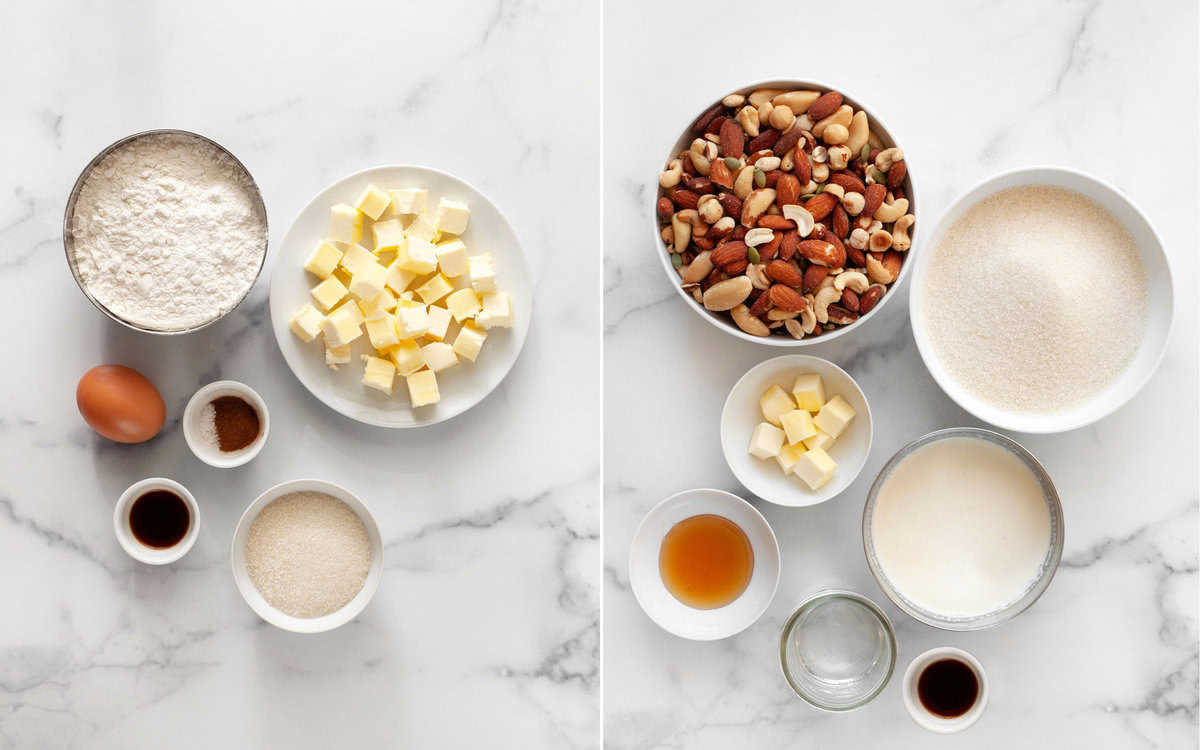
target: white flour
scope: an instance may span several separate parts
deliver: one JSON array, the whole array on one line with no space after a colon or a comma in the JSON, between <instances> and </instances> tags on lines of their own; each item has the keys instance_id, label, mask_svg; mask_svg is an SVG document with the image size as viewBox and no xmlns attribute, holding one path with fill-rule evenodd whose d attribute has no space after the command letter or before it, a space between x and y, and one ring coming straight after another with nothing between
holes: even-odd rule
<instances>
[{"instance_id":1,"label":"white flour","mask_svg":"<svg viewBox=\"0 0 1200 750\"><path fill-rule=\"evenodd\" d=\"M108 310L134 325L159 330L179 330L205 324L236 306L254 282L263 258L265 221L247 173L234 161L207 142L174 133L139 138L109 154L91 174L79 193L71 228L78 271L87 289Z\"/></svg>"}]
</instances>

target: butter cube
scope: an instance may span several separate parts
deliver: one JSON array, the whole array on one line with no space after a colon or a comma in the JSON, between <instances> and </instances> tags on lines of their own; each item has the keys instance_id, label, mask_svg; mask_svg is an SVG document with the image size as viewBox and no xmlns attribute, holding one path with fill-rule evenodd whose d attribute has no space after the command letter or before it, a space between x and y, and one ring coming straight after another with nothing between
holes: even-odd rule
<instances>
[{"instance_id":1,"label":"butter cube","mask_svg":"<svg viewBox=\"0 0 1200 750\"><path fill-rule=\"evenodd\" d=\"M323 279L330 277L342 259L343 252L328 241L322 241L310 255L304 266L305 270Z\"/></svg>"},{"instance_id":2,"label":"butter cube","mask_svg":"<svg viewBox=\"0 0 1200 750\"><path fill-rule=\"evenodd\" d=\"M428 328L425 335L440 341L444 340L452 317L450 312L446 308L435 306L431 306L427 308L427 313L429 321Z\"/></svg>"},{"instance_id":3,"label":"butter cube","mask_svg":"<svg viewBox=\"0 0 1200 750\"><path fill-rule=\"evenodd\" d=\"M424 189L409 189L391 190L391 206L393 214L400 215L409 215L422 213L426 209L428 192Z\"/></svg>"},{"instance_id":4,"label":"butter cube","mask_svg":"<svg viewBox=\"0 0 1200 750\"><path fill-rule=\"evenodd\" d=\"M356 273L365 265L378 262L374 254L359 244L350 244L344 249L344 253L340 263L341 267L352 275Z\"/></svg>"},{"instance_id":5,"label":"butter cube","mask_svg":"<svg viewBox=\"0 0 1200 750\"><path fill-rule=\"evenodd\" d=\"M346 300L331 312L330 315L341 310L345 310L345 314L349 316L356 324L360 325L365 322L366 317L356 303L350 300Z\"/></svg>"},{"instance_id":6,"label":"butter cube","mask_svg":"<svg viewBox=\"0 0 1200 750\"><path fill-rule=\"evenodd\" d=\"M374 221L378 219L388 207L391 201L390 194L380 189L371 183L364 191L356 203L356 208Z\"/></svg>"},{"instance_id":7,"label":"butter cube","mask_svg":"<svg viewBox=\"0 0 1200 750\"><path fill-rule=\"evenodd\" d=\"M327 312L336 306L346 295L349 290L336 278L331 276L310 289L310 294L322 311Z\"/></svg>"},{"instance_id":8,"label":"butter cube","mask_svg":"<svg viewBox=\"0 0 1200 750\"><path fill-rule=\"evenodd\" d=\"M481 311L475 316L475 322L483 328L488 329L496 327L511 328L513 324L513 316L510 299L507 293L502 291L484 294L481 299Z\"/></svg>"},{"instance_id":9,"label":"butter cube","mask_svg":"<svg viewBox=\"0 0 1200 750\"><path fill-rule=\"evenodd\" d=\"M836 468L836 464L823 449L818 448L805 451L793 467L793 473L807 484L811 490L817 490L831 479Z\"/></svg>"},{"instance_id":10,"label":"butter cube","mask_svg":"<svg viewBox=\"0 0 1200 750\"><path fill-rule=\"evenodd\" d=\"M381 358L362 354L362 359L365 364L362 383L367 386L373 388L389 395L392 393L394 378L396 369L392 362Z\"/></svg>"},{"instance_id":11,"label":"butter cube","mask_svg":"<svg viewBox=\"0 0 1200 750\"><path fill-rule=\"evenodd\" d=\"M780 418L781 424L786 434L788 444L799 444L816 434L817 429L809 412L803 409L797 409L784 413Z\"/></svg>"},{"instance_id":12,"label":"butter cube","mask_svg":"<svg viewBox=\"0 0 1200 750\"><path fill-rule=\"evenodd\" d=\"M432 370L422 370L405 376L407 383L413 408L437 403L440 399L436 375Z\"/></svg>"},{"instance_id":13,"label":"butter cube","mask_svg":"<svg viewBox=\"0 0 1200 750\"><path fill-rule=\"evenodd\" d=\"M813 420L817 427L836 439L855 416L855 410L838 394L824 404Z\"/></svg>"},{"instance_id":14,"label":"butter cube","mask_svg":"<svg viewBox=\"0 0 1200 750\"><path fill-rule=\"evenodd\" d=\"M786 445L782 446L779 452L775 457L777 462L785 475L792 473L801 457L807 450L800 444L794 445Z\"/></svg>"},{"instance_id":15,"label":"butter cube","mask_svg":"<svg viewBox=\"0 0 1200 750\"><path fill-rule=\"evenodd\" d=\"M748 451L750 455L763 460L777 456L783 447L785 436L784 431L766 422L757 424L752 434Z\"/></svg>"},{"instance_id":16,"label":"butter cube","mask_svg":"<svg viewBox=\"0 0 1200 750\"><path fill-rule=\"evenodd\" d=\"M409 236L404 245L398 247L396 261L401 269L410 271L417 275L429 274L435 271L437 267L436 249L432 242Z\"/></svg>"},{"instance_id":17,"label":"butter cube","mask_svg":"<svg viewBox=\"0 0 1200 750\"><path fill-rule=\"evenodd\" d=\"M395 219L377 222L371 226L374 243L374 250L376 254L386 250L398 248L405 240L404 230L399 220Z\"/></svg>"},{"instance_id":18,"label":"butter cube","mask_svg":"<svg viewBox=\"0 0 1200 750\"><path fill-rule=\"evenodd\" d=\"M805 447L809 449L820 449L826 451L833 445L835 439L818 428L815 434L811 437L804 440Z\"/></svg>"},{"instance_id":19,"label":"butter cube","mask_svg":"<svg viewBox=\"0 0 1200 750\"><path fill-rule=\"evenodd\" d=\"M773 385L760 399L760 407L765 419L772 424L778 427L783 427L780 418L784 413L796 410L796 405L792 398L778 385Z\"/></svg>"},{"instance_id":20,"label":"butter cube","mask_svg":"<svg viewBox=\"0 0 1200 750\"><path fill-rule=\"evenodd\" d=\"M449 278L456 278L468 272L468 259L466 245L458 238L436 245L436 252L438 263L442 273Z\"/></svg>"},{"instance_id":21,"label":"butter cube","mask_svg":"<svg viewBox=\"0 0 1200 750\"><path fill-rule=\"evenodd\" d=\"M362 215L354 206L338 203L331 208L329 239L347 244L357 243L362 237Z\"/></svg>"},{"instance_id":22,"label":"butter cube","mask_svg":"<svg viewBox=\"0 0 1200 750\"><path fill-rule=\"evenodd\" d=\"M446 304L456 321L460 323L475 316L482 309L479 300L473 290L469 288L464 288L453 292L446 299Z\"/></svg>"},{"instance_id":23,"label":"butter cube","mask_svg":"<svg viewBox=\"0 0 1200 750\"><path fill-rule=\"evenodd\" d=\"M387 269L378 263L372 262L363 266L353 274L349 289L350 293L361 300L369 300L378 297L386 285Z\"/></svg>"},{"instance_id":24,"label":"butter cube","mask_svg":"<svg viewBox=\"0 0 1200 750\"><path fill-rule=\"evenodd\" d=\"M369 319L381 317L387 313L395 310L397 303L397 299L385 287L376 298L369 300L359 300L357 303L365 318Z\"/></svg>"},{"instance_id":25,"label":"butter cube","mask_svg":"<svg viewBox=\"0 0 1200 750\"><path fill-rule=\"evenodd\" d=\"M454 341L453 350L459 356L470 361L475 361L487 337L487 332L475 326L468 322L461 327Z\"/></svg>"},{"instance_id":26,"label":"butter cube","mask_svg":"<svg viewBox=\"0 0 1200 750\"><path fill-rule=\"evenodd\" d=\"M350 302L341 306L325 317L321 325L328 345L335 348L347 345L361 336L362 332L358 318L361 314L356 306Z\"/></svg>"},{"instance_id":27,"label":"butter cube","mask_svg":"<svg viewBox=\"0 0 1200 750\"><path fill-rule=\"evenodd\" d=\"M406 229L406 236L410 239L419 239L431 243L435 242L438 237L438 232L432 220L427 213L420 213Z\"/></svg>"},{"instance_id":28,"label":"butter cube","mask_svg":"<svg viewBox=\"0 0 1200 750\"><path fill-rule=\"evenodd\" d=\"M334 270L332 277L337 278L344 285L348 287L352 278L352 274L343 266L339 265L339 267Z\"/></svg>"},{"instance_id":29,"label":"butter cube","mask_svg":"<svg viewBox=\"0 0 1200 750\"><path fill-rule=\"evenodd\" d=\"M306 303L294 314L289 324L290 328L296 336L307 342L314 340L322 331L322 322L325 317L310 304Z\"/></svg>"},{"instance_id":30,"label":"butter cube","mask_svg":"<svg viewBox=\"0 0 1200 750\"><path fill-rule=\"evenodd\" d=\"M442 342L432 342L421 347L422 356L427 366L434 372L439 372L454 366L458 363L457 357L450 345Z\"/></svg>"},{"instance_id":31,"label":"butter cube","mask_svg":"<svg viewBox=\"0 0 1200 750\"><path fill-rule=\"evenodd\" d=\"M432 304L448 294L453 290L453 287L445 277L439 273L430 278L427 282L416 289L416 292L426 304Z\"/></svg>"},{"instance_id":32,"label":"butter cube","mask_svg":"<svg viewBox=\"0 0 1200 750\"><path fill-rule=\"evenodd\" d=\"M395 320L392 316L386 314L382 317L368 319L365 324L368 337L372 345L376 350L385 351L395 346L399 345L400 341Z\"/></svg>"},{"instance_id":33,"label":"butter cube","mask_svg":"<svg viewBox=\"0 0 1200 750\"><path fill-rule=\"evenodd\" d=\"M468 261L468 274L472 288L478 293L492 292L496 289L494 266L491 254L483 254L475 256L469 256Z\"/></svg>"},{"instance_id":34,"label":"butter cube","mask_svg":"<svg viewBox=\"0 0 1200 750\"><path fill-rule=\"evenodd\" d=\"M386 281L387 286L397 294L403 293L412 282L417 278L417 274L411 271L402 268L397 260L389 266Z\"/></svg>"},{"instance_id":35,"label":"butter cube","mask_svg":"<svg viewBox=\"0 0 1200 750\"><path fill-rule=\"evenodd\" d=\"M327 365L332 369L336 370L341 364L348 364L351 360L351 348L348 344L343 346L334 348L326 347L325 354L325 360Z\"/></svg>"},{"instance_id":36,"label":"butter cube","mask_svg":"<svg viewBox=\"0 0 1200 750\"><path fill-rule=\"evenodd\" d=\"M470 212L468 207L465 203L443 198L439 201L434 224L439 232L455 235L461 235L467 228Z\"/></svg>"},{"instance_id":37,"label":"butter cube","mask_svg":"<svg viewBox=\"0 0 1200 750\"><path fill-rule=\"evenodd\" d=\"M429 318L425 305L415 304L402 305L398 304L396 314L396 318L400 331L400 335L404 338L416 338L424 335L428 332L429 324Z\"/></svg>"},{"instance_id":38,"label":"butter cube","mask_svg":"<svg viewBox=\"0 0 1200 750\"><path fill-rule=\"evenodd\" d=\"M400 374L407 375L420 369L425 366L420 347L414 340L406 339L388 350L387 354Z\"/></svg>"},{"instance_id":39,"label":"butter cube","mask_svg":"<svg viewBox=\"0 0 1200 750\"><path fill-rule=\"evenodd\" d=\"M799 408L811 412L817 412L825 402L825 393L822 379L818 373L805 373L797 377L792 389L792 394Z\"/></svg>"}]
</instances>

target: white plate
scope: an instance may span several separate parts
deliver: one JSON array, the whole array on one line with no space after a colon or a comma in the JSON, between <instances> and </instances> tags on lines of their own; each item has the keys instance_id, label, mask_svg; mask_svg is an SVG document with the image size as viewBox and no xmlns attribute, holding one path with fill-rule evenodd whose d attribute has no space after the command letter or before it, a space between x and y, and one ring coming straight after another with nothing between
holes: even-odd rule
<instances>
[{"instance_id":1,"label":"white plate","mask_svg":"<svg viewBox=\"0 0 1200 750\"><path fill-rule=\"evenodd\" d=\"M331 482L315 479L299 479L281 483L269 489L256 498L244 511L235 530L231 546L231 565L236 586L244 599L254 612L267 622L284 630L300 633L317 633L334 629L354 619L365 609L379 588L383 569L383 544L377 524L366 505L350 491ZM357 514L366 528L371 549L371 563L361 591L340 609L324 616L312 618L300 618L283 613L267 602L251 580L246 567L245 546L251 524L267 504L284 495L304 491L320 492L341 500Z\"/></svg>"},{"instance_id":2,"label":"white plate","mask_svg":"<svg viewBox=\"0 0 1200 750\"><path fill-rule=\"evenodd\" d=\"M1128 231L1134 240L1145 270L1147 289L1147 317L1142 341L1124 371L1106 388L1085 402L1064 412L1048 414L1033 414L1009 411L979 397L955 380L938 359L926 329L924 307L930 303L922 293L932 255L923 252L916 260L909 301L911 327L920 355L935 381L952 400L976 417L1000 428L1023 433L1057 433L1086 426L1110 414L1135 396L1155 372L1165 353L1174 314L1174 288L1168 259L1160 239L1147 218L1131 200L1107 182L1072 169L1061 167L1032 167L1011 170L986 179L957 199L938 221L929 241L932 249L952 224L978 202L1000 191L1024 185L1045 185L1063 188L1079 193L1100 204Z\"/></svg>"},{"instance_id":3,"label":"white plate","mask_svg":"<svg viewBox=\"0 0 1200 750\"><path fill-rule=\"evenodd\" d=\"M721 417L721 444L726 461L737 479L752 493L775 504L793 507L814 505L833 498L847 488L862 470L870 451L873 435L872 417L865 395L851 376L831 361L807 355L784 355L763 362L748 371L734 386L726 400ZM772 385L781 385L789 394L796 376L803 373L818 373L822 378L827 399L841 395L856 412L856 416L827 452L838 465L831 480L816 491L810 490L804 482L795 476L784 475L775 459L761 460L747 453L751 435L756 425L764 421L759 403L762 394Z\"/></svg>"},{"instance_id":4,"label":"white plate","mask_svg":"<svg viewBox=\"0 0 1200 750\"><path fill-rule=\"evenodd\" d=\"M630 584L636 600L649 617L666 631L686 639L708 641L732 636L755 623L771 603L778 585L781 569L779 547L773 531L764 517L751 505L735 495L717 489L694 489L678 493L660 502L643 519L634 536L630 556ZM751 579L745 591L733 603L716 609L702 610L684 605L667 590L659 571L659 555L662 542L667 532L680 521L701 514L719 515L735 523L746 533L753 549L754 565Z\"/></svg>"},{"instance_id":5,"label":"white plate","mask_svg":"<svg viewBox=\"0 0 1200 750\"><path fill-rule=\"evenodd\" d=\"M419 166L397 165L371 168L345 177L316 195L294 220L276 254L270 285L270 309L273 329L282 353L293 373L312 394L337 412L361 422L388 428L421 427L450 419L477 404L499 385L515 363L524 343L531 317L533 279L526 258L512 227L497 207L477 189L457 178L434 169ZM302 267L310 253L328 234L330 206L340 202L354 204L367 185L373 183L382 188L422 187L429 190L431 207L442 197L467 202L471 212L469 227L462 237L470 254L491 253L495 260L498 285L511 296L514 312L514 326L510 329L492 328L476 362L464 362L436 374L441 398L437 404L412 410L404 377L398 376L391 397L362 385L360 354L374 353L365 334L353 343L353 361L336 371L325 365L323 339L304 343L289 330L290 317L310 299L309 289L318 281Z\"/></svg>"}]
</instances>

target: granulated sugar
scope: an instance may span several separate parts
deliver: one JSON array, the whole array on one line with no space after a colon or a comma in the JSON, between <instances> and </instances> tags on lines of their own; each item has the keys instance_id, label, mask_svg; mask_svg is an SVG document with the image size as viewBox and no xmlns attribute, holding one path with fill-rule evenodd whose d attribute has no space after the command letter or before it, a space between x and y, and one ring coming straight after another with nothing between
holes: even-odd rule
<instances>
[{"instance_id":1,"label":"granulated sugar","mask_svg":"<svg viewBox=\"0 0 1200 750\"><path fill-rule=\"evenodd\" d=\"M298 492L282 496L265 506L249 527L245 549L245 556L248 573L256 588L271 605L289 615L305 618L319 617L340 609L362 589L371 563L370 541L364 524L353 510L337 498L318 492Z\"/></svg>"},{"instance_id":2,"label":"granulated sugar","mask_svg":"<svg viewBox=\"0 0 1200 750\"><path fill-rule=\"evenodd\" d=\"M957 220L933 249L923 290L925 324L936 356L956 382L983 399L1007 411L1044 414L1065 411L1086 402L1115 380L1129 363L1142 338L1146 320L1147 290L1145 275L1133 238L1103 207L1078 193L1055 187L1039 186L1008 189L981 201Z\"/></svg>"}]
</instances>

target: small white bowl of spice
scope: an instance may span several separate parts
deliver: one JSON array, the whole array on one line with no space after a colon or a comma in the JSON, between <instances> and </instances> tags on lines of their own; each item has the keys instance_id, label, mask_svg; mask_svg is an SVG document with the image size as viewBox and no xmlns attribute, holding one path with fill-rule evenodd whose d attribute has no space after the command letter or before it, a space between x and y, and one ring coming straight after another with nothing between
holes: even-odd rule
<instances>
[{"instance_id":1,"label":"small white bowl of spice","mask_svg":"<svg viewBox=\"0 0 1200 750\"><path fill-rule=\"evenodd\" d=\"M186 441L195 456L205 463L218 468L230 468L243 465L257 456L265 444L269 434L269 415L265 402L255 390L240 382L225 380L208 384L196 392L186 406L183 419L183 430Z\"/></svg>"},{"instance_id":2,"label":"small white bowl of spice","mask_svg":"<svg viewBox=\"0 0 1200 750\"><path fill-rule=\"evenodd\" d=\"M347 489L325 480L301 479L281 483L263 493L250 504L239 521L232 541L231 560L235 585L251 609L268 623L291 632L314 633L335 629L359 616L379 588L383 567L383 545L379 530L367 506Z\"/></svg>"}]
</instances>

